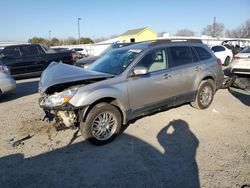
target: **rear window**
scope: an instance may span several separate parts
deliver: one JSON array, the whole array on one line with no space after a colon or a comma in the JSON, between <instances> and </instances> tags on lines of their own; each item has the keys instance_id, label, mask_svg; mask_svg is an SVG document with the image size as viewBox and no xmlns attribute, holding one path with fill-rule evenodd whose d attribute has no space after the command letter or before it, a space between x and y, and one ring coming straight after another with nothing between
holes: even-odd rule
<instances>
[{"instance_id":1,"label":"rear window","mask_svg":"<svg viewBox=\"0 0 250 188\"><path fill-rule=\"evenodd\" d=\"M202 47L194 47L198 55L201 60L206 60L212 57L212 56L207 50Z\"/></svg>"},{"instance_id":2,"label":"rear window","mask_svg":"<svg viewBox=\"0 0 250 188\"><path fill-rule=\"evenodd\" d=\"M217 52L225 51L225 48L221 46L213 46L211 49L212 51Z\"/></svg>"}]
</instances>

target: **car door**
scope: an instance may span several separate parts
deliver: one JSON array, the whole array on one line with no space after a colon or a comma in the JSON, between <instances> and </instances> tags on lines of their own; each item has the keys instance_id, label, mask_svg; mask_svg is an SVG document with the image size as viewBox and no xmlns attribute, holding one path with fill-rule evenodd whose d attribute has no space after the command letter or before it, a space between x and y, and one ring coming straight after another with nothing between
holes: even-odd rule
<instances>
[{"instance_id":1,"label":"car door","mask_svg":"<svg viewBox=\"0 0 250 188\"><path fill-rule=\"evenodd\" d=\"M13 75L21 74L25 73L26 67L22 63L21 64L22 60L21 54L19 46L6 46L1 52L2 56L1 60L7 67L8 65L9 70L12 76Z\"/></svg>"},{"instance_id":2,"label":"car door","mask_svg":"<svg viewBox=\"0 0 250 188\"><path fill-rule=\"evenodd\" d=\"M195 83L196 79L200 77L200 75L205 68L203 63L199 60L193 49L189 46L180 45L178 46L173 46L168 48L169 56L169 60L170 58L169 64L171 71L173 75L179 79L175 81L177 82L177 84L171 94L174 96L174 104L177 105L181 104L185 102L189 102L193 100L195 96L196 92Z\"/></svg>"},{"instance_id":3,"label":"car door","mask_svg":"<svg viewBox=\"0 0 250 188\"><path fill-rule=\"evenodd\" d=\"M26 67L26 73L39 72L41 72L43 69L43 65L39 49L38 49L37 45L23 45L25 46L21 46L20 51L21 49L22 57L23 57L22 62Z\"/></svg>"},{"instance_id":4,"label":"car door","mask_svg":"<svg viewBox=\"0 0 250 188\"><path fill-rule=\"evenodd\" d=\"M175 78L176 79L175 75L172 75L168 68L168 59L167 52L165 48L159 48L161 49L156 49L146 54L134 67L140 67L142 66L148 68L148 73L144 75L138 76L133 77L131 72L127 80L130 107L133 111L133 115L136 116L141 113L145 111L151 110L161 106L167 106L173 103L172 89L176 86ZM133 69L130 71L133 72Z\"/></svg>"}]
</instances>

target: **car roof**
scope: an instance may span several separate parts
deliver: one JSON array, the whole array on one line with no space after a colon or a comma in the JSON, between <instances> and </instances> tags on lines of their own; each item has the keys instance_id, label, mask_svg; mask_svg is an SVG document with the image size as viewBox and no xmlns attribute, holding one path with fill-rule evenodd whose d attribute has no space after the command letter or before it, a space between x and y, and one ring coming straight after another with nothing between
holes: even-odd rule
<instances>
[{"instance_id":1,"label":"car roof","mask_svg":"<svg viewBox=\"0 0 250 188\"><path fill-rule=\"evenodd\" d=\"M191 44L203 44L201 40L197 39L169 39L165 40L161 39L162 40L155 40L142 42L133 44L128 46L122 47L120 48L125 50L134 49L139 49L143 50L147 48L152 47L163 45L181 44L186 44L184 45Z\"/></svg>"},{"instance_id":2,"label":"car roof","mask_svg":"<svg viewBox=\"0 0 250 188\"><path fill-rule=\"evenodd\" d=\"M0 48L1 49L3 49L7 47L18 46L18 47L23 46L27 46L36 45L38 44L14 44L10 45L3 46L3 48L1 48L2 46Z\"/></svg>"}]
</instances>

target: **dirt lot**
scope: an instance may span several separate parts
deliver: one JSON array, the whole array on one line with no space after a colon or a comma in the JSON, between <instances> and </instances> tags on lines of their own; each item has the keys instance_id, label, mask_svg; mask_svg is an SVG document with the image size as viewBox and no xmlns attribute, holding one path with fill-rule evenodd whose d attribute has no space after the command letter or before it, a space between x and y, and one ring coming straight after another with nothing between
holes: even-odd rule
<instances>
[{"instance_id":1,"label":"dirt lot","mask_svg":"<svg viewBox=\"0 0 250 188\"><path fill-rule=\"evenodd\" d=\"M250 96L235 92L231 93L227 90L218 91L210 108L203 110L197 110L188 105L185 105L142 118L127 126L122 134L113 142L107 145L98 147L90 144L83 139L77 129L71 130L56 131L52 123L42 122L40 118L41 111L37 103L38 98L37 89L38 79L29 79L18 81L16 93L0 99L0 187L158 187L240 187L245 184L250 184ZM25 140L16 142L21 139Z\"/></svg>"}]
</instances>

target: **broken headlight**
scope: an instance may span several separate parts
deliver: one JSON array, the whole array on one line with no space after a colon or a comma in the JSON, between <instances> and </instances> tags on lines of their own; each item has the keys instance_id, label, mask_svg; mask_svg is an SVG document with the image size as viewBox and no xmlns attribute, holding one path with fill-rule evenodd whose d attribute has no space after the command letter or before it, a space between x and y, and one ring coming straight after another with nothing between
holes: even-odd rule
<instances>
[{"instance_id":1,"label":"broken headlight","mask_svg":"<svg viewBox=\"0 0 250 188\"><path fill-rule=\"evenodd\" d=\"M40 105L50 107L56 107L66 103L74 96L78 89L79 88L73 88L66 90L56 94L50 96L41 101Z\"/></svg>"}]
</instances>

